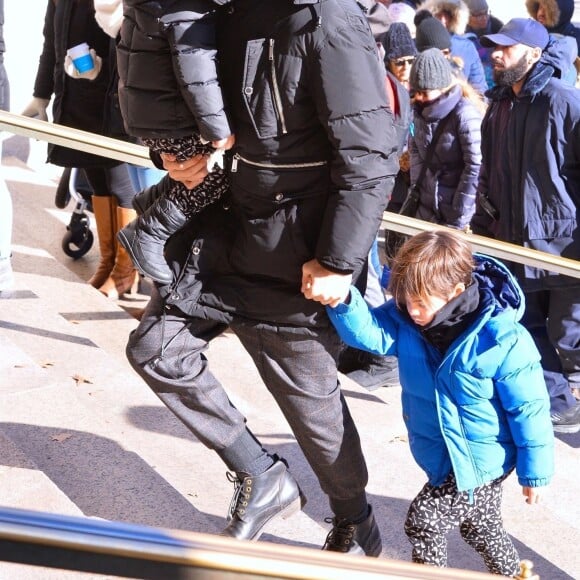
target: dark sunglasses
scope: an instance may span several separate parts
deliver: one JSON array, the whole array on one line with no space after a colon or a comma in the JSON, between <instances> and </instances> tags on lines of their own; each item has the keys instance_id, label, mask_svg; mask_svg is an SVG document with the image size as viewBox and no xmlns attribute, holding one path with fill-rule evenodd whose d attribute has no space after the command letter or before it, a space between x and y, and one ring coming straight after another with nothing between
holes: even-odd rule
<instances>
[{"instance_id":1,"label":"dark sunglasses","mask_svg":"<svg viewBox=\"0 0 580 580\"><path fill-rule=\"evenodd\" d=\"M406 63L410 66L412 65L415 59L415 57L410 57L406 58L402 58L398 59L392 61L394 65L398 67L403 67Z\"/></svg>"}]
</instances>

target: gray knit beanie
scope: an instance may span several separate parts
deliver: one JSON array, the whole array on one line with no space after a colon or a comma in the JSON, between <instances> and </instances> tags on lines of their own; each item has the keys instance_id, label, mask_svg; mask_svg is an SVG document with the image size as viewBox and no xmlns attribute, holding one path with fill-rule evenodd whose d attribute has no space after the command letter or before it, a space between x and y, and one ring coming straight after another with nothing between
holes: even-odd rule
<instances>
[{"instance_id":1,"label":"gray knit beanie","mask_svg":"<svg viewBox=\"0 0 580 580\"><path fill-rule=\"evenodd\" d=\"M410 33L409 29L406 24L399 22L393 22L383 37L382 42L385 52L385 60L394 60L402 57L417 56L417 50Z\"/></svg>"},{"instance_id":2,"label":"gray knit beanie","mask_svg":"<svg viewBox=\"0 0 580 580\"><path fill-rule=\"evenodd\" d=\"M448 88L452 83L453 79L451 67L447 59L439 49L435 48L430 48L420 53L413 63L410 74L410 84L413 90L420 91Z\"/></svg>"}]
</instances>

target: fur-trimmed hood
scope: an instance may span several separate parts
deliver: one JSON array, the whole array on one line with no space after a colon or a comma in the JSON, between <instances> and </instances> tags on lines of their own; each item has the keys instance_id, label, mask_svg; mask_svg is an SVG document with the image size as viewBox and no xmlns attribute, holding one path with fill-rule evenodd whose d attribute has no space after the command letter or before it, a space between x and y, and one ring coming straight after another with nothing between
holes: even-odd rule
<instances>
[{"instance_id":1,"label":"fur-trimmed hood","mask_svg":"<svg viewBox=\"0 0 580 580\"><path fill-rule=\"evenodd\" d=\"M423 9L427 10L434 15L442 11L448 12L451 18L448 24L448 31L452 34L463 35L466 31L469 19L469 9L463 0L427 0L418 6L418 10Z\"/></svg>"},{"instance_id":2,"label":"fur-trimmed hood","mask_svg":"<svg viewBox=\"0 0 580 580\"><path fill-rule=\"evenodd\" d=\"M547 20L546 27L550 32L560 32L560 30L570 23L574 12L574 0L541 0L541 4L545 7ZM535 19L539 3L538 0L526 0L526 7L531 17Z\"/></svg>"}]
</instances>

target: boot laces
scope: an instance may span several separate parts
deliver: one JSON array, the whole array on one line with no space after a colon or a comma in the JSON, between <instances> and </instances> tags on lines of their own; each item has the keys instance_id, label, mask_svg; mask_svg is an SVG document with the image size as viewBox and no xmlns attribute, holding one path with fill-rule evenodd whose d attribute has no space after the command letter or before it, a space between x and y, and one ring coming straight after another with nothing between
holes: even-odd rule
<instances>
[{"instance_id":1,"label":"boot laces","mask_svg":"<svg viewBox=\"0 0 580 580\"><path fill-rule=\"evenodd\" d=\"M228 511L228 520L232 519L237 515L241 520L247 508L251 495L253 479L250 477L246 477L242 479L236 473L226 472L227 479L234 484L234 493Z\"/></svg>"},{"instance_id":2,"label":"boot laces","mask_svg":"<svg viewBox=\"0 0 580 580\"><path fill-rule=\"evenodd\" d=\"M353 538L356 526L350 521L343 519L339 520L332 518L326 518L324 522L333 524L333 527L327 536L326 540L326 544L330 550L345 552L349 550L353 541Z\"/></svg>"}]
</instances>

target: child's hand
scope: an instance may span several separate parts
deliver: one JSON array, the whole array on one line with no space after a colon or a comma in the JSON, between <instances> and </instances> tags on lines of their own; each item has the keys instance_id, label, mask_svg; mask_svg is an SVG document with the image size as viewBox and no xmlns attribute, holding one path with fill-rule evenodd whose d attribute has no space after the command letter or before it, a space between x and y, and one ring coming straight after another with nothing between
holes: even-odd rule
<instances>
[{"instance_id":1,"label":"child's hand","mask_svg":"<svg viewBox=\"0 0 580 580\"><path fill-rule=\"evenodd\" d=\"M348 297L352 280L352 274L340 274L332 272L323 267L315 258L302 265L302 285L301 290L306 298L334 308Z\"/></svg>"},{"instance_id":2,"label":"child's hand","mask_svg":"<svg viewBox=\"0 0 580 580\"><path fill-rule=\"evenodd\" d=\"M207 163L207 156L198 155L183 161L177 161L173 155L165 154L161 154L163 165L171 178L182 183L190 190L199 185L205 178L208 174Z\"/></svg>"},{"instance_id":3,"label":"child's hand","mask_svg":"<svg viewBox=\"0 0 580 580\"><path fill-rule=\"evenodd\" d=\"M220 140L212 141L212 146L216 149L228 150L232 148L235 142L235 135L231 135L226 138Z\"/></svg>"},{"instance_id":4,"label":"child's hand","mask_svg":"<svg viewBox=\"0 0 580 580\"><path fill-rule=\"evenodd\" d=\"M542 495L541 491L546 488L530 487L522 486L522 493L526 498L526 503L532 505L530 504L535 504L539 503Z\"/></svg>"}]
</instances>

